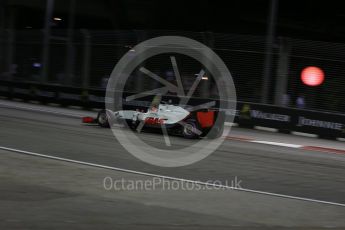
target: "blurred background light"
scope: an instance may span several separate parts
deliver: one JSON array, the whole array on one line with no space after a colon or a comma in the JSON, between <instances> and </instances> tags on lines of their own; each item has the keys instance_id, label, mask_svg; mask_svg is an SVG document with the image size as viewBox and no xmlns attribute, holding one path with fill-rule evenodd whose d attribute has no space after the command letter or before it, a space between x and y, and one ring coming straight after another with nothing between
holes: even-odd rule
<instances>
[{"instance_id":1,"label":"blurred background light","mask_svg":"<svg viewBox=\"0 0 345 230\"><path fill-rule=\"evenodd\" d=\"M304 68L301 73L301 79L304 84L310 86L318 86L322 84L324 80L324 73L322 69L318 67L313 66L309 66L309 67Z\"/></svg>"}]
</instances>

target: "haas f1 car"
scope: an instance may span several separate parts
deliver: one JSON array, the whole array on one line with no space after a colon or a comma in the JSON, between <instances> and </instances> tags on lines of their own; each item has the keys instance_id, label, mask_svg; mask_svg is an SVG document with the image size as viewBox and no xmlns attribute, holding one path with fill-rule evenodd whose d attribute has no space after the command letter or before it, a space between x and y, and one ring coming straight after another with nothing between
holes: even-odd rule
<instances>
[{"instance_id":1,"label":"haas f1 car","mask_svg":"<svg viewBox=\"0 0 345 230\"><path fill-rule=\"evenodd\" d=\"M224 113L216 109L202 109L194 111L192 108L184 107L165 103L161 103L156 106L151 106L147 111L129 110L113 111L104 109L99 112L96 119L89 117L83 117L83 123L98 123L99 126L104 127L110 127L115 122L125 122L131 130L152 129L160 130L164 127L171 135L179 135L191 139L203 137L212 138L217 138L222 135L224 127Z\"/></svg>"}]
</instances>

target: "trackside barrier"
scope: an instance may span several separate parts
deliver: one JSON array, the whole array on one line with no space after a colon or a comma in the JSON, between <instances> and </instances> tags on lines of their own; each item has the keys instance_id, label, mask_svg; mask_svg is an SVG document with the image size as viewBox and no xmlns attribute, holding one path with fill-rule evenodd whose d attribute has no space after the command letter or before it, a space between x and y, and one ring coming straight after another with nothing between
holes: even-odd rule
<instances>
[{"instance_id":1,"label":"trackside barrier","mask_svg":"<svg viewBox=\"0 0 345 230\"><path fill-rule=\"evenodd\" d=\"M294 131L315 134L322 138L330 139L345 138L345 115L341 114L311 110L306 110L269 105L243 102L237 102L237 110L226 111L227 117L234 116L234 122L238 123L240 127L253 128L256 126L275 128L280 132L287 133ZM15 82L0 80L0 96L10 99L17 98L27 101L38 101L43 104L48 103L55 103L64 106L80 106L86 109L98 108L99 109L104 108L104 103L105 89L86 89L55 84L41 84L33 82ZM128 101L123 100L124 109L144 109L148 107L154 96L148 96L137 100ZM189 105L198 105L210 102L211 99L190 98ZM164 101L172 100L173 104L178 102L177 98L173 96L164 96ZM218 106L219 101L215 100L214 108ZM124 93L124 97L128 96L128 93Z\"/></svg>"},{"instance_id":2,"label":"trackside barrier","mask_svg":"<svg viewBox=\"0 0 345 230\"><path fill-rule=\"evenodd\" d=\"M291 108L260 104L240 102L237 105L238 111L237 109L236 120L239 126L251 128L255 126L259 126L272 128L276 128L279 132L288 133L294 131L315 134L321 138L330 139L335 139L339 137L345 137L345 115L334 113L300 109Z\"/></svg>"}]
</instances>

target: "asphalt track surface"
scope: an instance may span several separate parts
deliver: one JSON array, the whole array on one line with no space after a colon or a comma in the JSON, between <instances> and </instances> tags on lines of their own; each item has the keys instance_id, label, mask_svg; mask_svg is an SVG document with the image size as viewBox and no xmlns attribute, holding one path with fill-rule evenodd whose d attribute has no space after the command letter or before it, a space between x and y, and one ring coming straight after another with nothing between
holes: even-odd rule
<instances>
[{"instance_id":1,"label":"asphalt track surface","mask_svg":"<svg viewBox=\"0 0 345 230\"><path fill-rule=\"evenodd\" d=\"M171 168L152 166L137 159L127 152L114 137L111 130L93 126L83 125L78 117L0 106L0 147L4 147L95 164L197 181L210 181L225 184L235 180L240 181L241 188L315 200L307 201L241 191L211 189L186 191L182 189L157 189L148 191L106 190L103 186L104 178L108 176L114 179L151 180L152 176L142 175L22 154L14 151L0 150L1 166L0 213L2 229L45 229L49 226L55 228L70 227L84 229L92 228L151 229L272 229L281 228L302 229L345 228L345 202L345 155L324 153L231 140L225 140L215 153L199 162L185 167ZM142 138L153 145L163 144L158 134L142 133ZM192 141L173 136L173 141L181 147L189 146ZM333 202L341 205L324 204L317 201Z\"/></svg>"}]
</instances>

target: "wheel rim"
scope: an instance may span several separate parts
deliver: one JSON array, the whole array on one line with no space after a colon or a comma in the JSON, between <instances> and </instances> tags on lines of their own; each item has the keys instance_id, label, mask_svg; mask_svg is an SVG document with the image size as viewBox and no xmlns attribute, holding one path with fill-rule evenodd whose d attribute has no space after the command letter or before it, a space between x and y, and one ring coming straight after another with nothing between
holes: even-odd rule
<instances>
[{"instance_id":1,"label":"wheel rim","mask_svg":"<svg viewBox=\"0 0 345 230\"><path fill-rule=\"evenodd\" d=\"M194 126L191 124L188 123L184 125L184 132L186 135L190 135L189 136L194 134Z\"/></svg>"},{"instance_id":2,"label":"wheel rim","mask_svg":"<svg viewBox=\"0 0 345 230\"><path fill-rule=\"evenodd\" d=\"M99 121L101 124L105 124L107 120L106 114L105 113L101 113L99 117Z\"/></svg>"}]
</instances>

